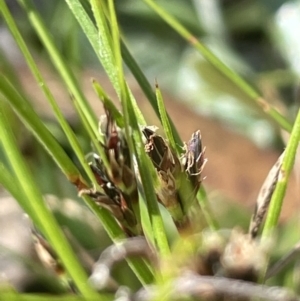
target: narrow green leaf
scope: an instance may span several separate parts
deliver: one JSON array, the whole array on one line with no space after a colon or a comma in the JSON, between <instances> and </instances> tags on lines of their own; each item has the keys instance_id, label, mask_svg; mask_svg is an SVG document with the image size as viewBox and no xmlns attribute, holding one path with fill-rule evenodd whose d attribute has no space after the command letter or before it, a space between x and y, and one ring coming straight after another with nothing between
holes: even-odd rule
<instances>
[{"instance_id":1,"label":"narrow green leaf","mask_svg":"<svg viewBox=\"0 0 300 301\"><path fill-rule=\"evenodd\" d=\"M97 298L97 293L88 286L87 280L87 276L84 271L66 240L56 221L45 205L42 195L31 176L31 175L22 157L19 149L16 143L3 109L3 105L0 105L0 133L1 141L7 157L14 171L15 176L27 199L27 204L25 205L30 207L29 213L35 212L30 216L38 225L57 253L69 274L81 293L86 297L92 297Z\"/></svg>"}]
</instances>

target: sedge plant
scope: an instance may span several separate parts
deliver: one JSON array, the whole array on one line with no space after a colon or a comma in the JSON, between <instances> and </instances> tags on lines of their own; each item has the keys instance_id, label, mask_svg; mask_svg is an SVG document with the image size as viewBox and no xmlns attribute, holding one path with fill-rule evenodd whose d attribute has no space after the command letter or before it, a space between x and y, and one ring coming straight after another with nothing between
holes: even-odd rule
<instances>
[{"instance_id":1,"label":"sedge plant","mask_svg":"<svg viewBox=\"0 0 300 301\"><path fill-rule=\"evenodd\" d=\"M201 129L191 133L190 141L182 142L164 106L163 96L158 84L152 87L124 43L116 14L114 1L90 0L89 12L80 0L66 0L67 5L82 29L114 88L121 104L120 112L100 84L94 80L92 84L105 110L105 115L98 120L80 87L75 75L62 56L37 10L30 0L18 0L30 23L43 44L56 70L69 93L79 118L91 142L91 156L87 156L80 144L78 138L64 117L51 90L42 75L5 2L0 0L0 9L2 16L22 53L28 66L51 106L56 119L73 151L80 166L76 166L34 110L28 99L4 72L0 74L0 123L1 145L7 161L0 165L0 183L17 200L34 224L33 234L35 242L43 254L47 254L49 268L66 286L66 294L61 297L51 297L51 300L113 300L122 294L129 300L179 300L184 297L197 300L206 300L207 295L214 300L221 296L245 299L262 298L266 300L297 300L296 296L283 288L272 289L263 283L270 256L268 240L277 225L286 188L292 170L299 141L300 120L298 115L293 124L264 100L259 93L225 65L173 17L151 0L143 1L208 60L218 70L255 102L283 129L292 132L285 151L269 174L257 201L257 206L250 225L249 234L236 229L224 232L212 213L203 184L203 172L206 162L205 143L201 137ZM86 271L55 218L45 203L45 198L35 182L19 149L10 123L5 115L5 107L7 103L44 148L66 177L75 187L79 195L97 218L113 242L94 263L92 270ZM158 135L156 126L148 125L124 76L124 62L129 68L160 119L164 135ZM113 277L111 272L114 265L125 259L140 283L140 290L136 292L125 290ZM48 296L17 293L11 288L1 289L1 295L10 300L50 300ZM206 227L197 225L200 215L205 221ZM260 226L262 230L263 241L257 238ZM173 228L173 235L169 235L169 227ZM266 224L261 225L266 214Z\"/></svg>"}]
</instances>

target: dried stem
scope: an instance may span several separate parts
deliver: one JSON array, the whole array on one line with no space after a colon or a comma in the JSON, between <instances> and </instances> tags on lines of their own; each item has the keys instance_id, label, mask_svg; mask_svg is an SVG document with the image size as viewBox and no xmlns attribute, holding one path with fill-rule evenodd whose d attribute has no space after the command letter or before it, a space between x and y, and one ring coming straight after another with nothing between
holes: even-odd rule
<instances>
[{"instance_id":1,"label":"dried stem","mask_svg":"<svg viewBox=\"0 0 300 301\"><path fill-rule=\"evenodd\" d=\"M298 301L300 299L292 293L286 289L275 287L270 287L263 285L232 279L225 278L221 277L201 276L193 274L188 274L178 278L169 285L172 289L169 293L169 300L178 300L184 296L189 296L194 298L197 300L224 300L221 298L228 298L225 300L252 300L256 298L260 300L279 301ZM157 290L153 287L150 288L142 289L133 296L132 301L149 301L159 294L159 289Z\"/></svg>"}]
</instances>

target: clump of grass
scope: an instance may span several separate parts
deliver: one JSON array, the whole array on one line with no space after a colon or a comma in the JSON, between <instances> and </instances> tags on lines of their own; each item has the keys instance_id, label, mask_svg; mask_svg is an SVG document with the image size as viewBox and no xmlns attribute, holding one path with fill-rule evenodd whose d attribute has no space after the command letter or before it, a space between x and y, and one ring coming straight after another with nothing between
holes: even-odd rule
<instances>
[{"instance_id":1,"label":"clump of grass","mask_svg":"<svg viewBox=\"0 0 300 301\"><path fill-rule=\"evenodd\" d=\"M211 212L202 181L206 159L205 148L199 130L191 134L191 139L185 143L181 141L174 126L165 109L158 83L153 90L126 47L120 36L113 0L107 3L91 0L90 4L95 24L78 0L66 1L90 42L118 95L122 108L120 113L101 86L94 80L93 85L105 109L106 115L98 122L73 73L63 59L36 9L29 0L20 0L33 27L39 36L60 76L70 93L76 110L91 141L93 157L86 156L75 134L63 116L50 89L43 78L4 1L0 2L0 10L24 56L27 63L50 104L60 125L80 164L80 171L51 134L25 97L4 74L0 74L0 92L25 125L31 131L57 164L104 227L114 244L101 254L89 276L75 254L53 215L45 204L44 197L34 181L26 163L17 146L11 126L6 117L4 102L0 107L0 133L2 145L9 165L1 164L0 182L16 199L31 219L38 230L34 230L34 237L41 255L66 286L65 300L107 300L113 300L115 295L124 296L129 300L169 300L187 298L199 300L212 300L220 298L280 300L297 300L295 296L282 288L274 289L262 284L269 266L270 248L269 238L277 225L285 192L293 165L300 136L300 114L292 125L277 111L265 102L257 92L226 66L180 24L151 0L143 0L176 31L189 42L210 62L271 116L280 127L292 133L285 151L269 174L257 201L257 205L248 234L236 228L228 231L221 229ZM166 137L156 134L155 127L147 125L126 82L123 70L123 61L127 64L159 117ZM125 258L143 287L136 293L122 287L111 275L112 266ZM21 297L25 300L48 300L46 296L19 294L9 289L2 289L4 295L11 300ZM206 227L198 225L198 215L205 216ZM267 218L262 230L262 239L257 236L266 212ZM175 234L170 237L166 220L170 221Z\"/></svg>"}]
</instances>

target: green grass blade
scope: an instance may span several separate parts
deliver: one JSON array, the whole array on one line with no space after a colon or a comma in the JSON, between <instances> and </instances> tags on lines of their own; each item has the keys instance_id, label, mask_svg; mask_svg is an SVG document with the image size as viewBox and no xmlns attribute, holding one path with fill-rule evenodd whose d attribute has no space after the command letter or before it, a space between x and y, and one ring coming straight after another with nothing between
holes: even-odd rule
<instances>
[{"instance_id":1,"label":"green grass blade","mask_svg":"<svg viewBox=\"0 0 300 301\"><path fill-rule=\"evenodd\" d=\"M144 196L140 190L139 193L139 203L141 219L142 228L145 236L149 242L151 242L152 245L155 245L154 233L153 232L151 223L148 210L147 208L147 204Z\"/></svg>"},{"instance_id":2,"label":"green grass blade","mask_svg":"<svg viewBox=\"0 0 300 301\"><path fill-rule=\"evenodd\" d=\"M19 149L14 139L14 136L4 113L3 106L2 104L0 107L0 134L2 145L13 169L17 180L27 199L27 206L31 207L28 213L35 212L30 216L40 228L49 241L60 258L68 273L81 293L86 297L92 297L97 298L97 293L88 286L87 280L87 276L84 271L66 240L56 221L45 205L43 198L30 173L22 157Z\"/></svg>"},{"instance_id":3,"label":"green grass blade","mask_svg":"<svg viewBox=\"0 0 300 301\"><path fill-rule=\"evenodd\" d=\"M95 26L81 4L79 0L65 0L84 32L106 72L109 78L118 94L120 93L120 90L116 70L115 71L113 60L114 62L113 54L111 48L112 42L104 15L103 8L103 1L99 2L91 3L93 11L97 24L99 32L97 30ZM95 10L98 5L102 7Z\"/></svg>"},{"instance_id":4,"label":"green grass blade","mask_svg":"<svg viewBox=\"0 0 300 301\"><path fill-rule=\"evenodd\" d=\"M113 58L111 46L113 42L109 38L110 34L107 27L107 23L103 21L105 17L101 9L94 11L95 18L99 29L99 34L93 23L78 0L72 1L66 0L67 3L80 24L105 70L119 96L120 94L120 87L117 78L113 62ZM132 72L145 94L149 100L157 115L159 115L155 94L152 89L148 81L131 55L123 42L122 43L122 53L123 53L125 62ZM182 144L179 136L172 122L171 124L172 131L178 145ZM135 110L138 114L138 119L141 124L145 123L143 118L138 109L135 102L133 102ZM92 6L95 7L99 5L99 1ZM99 10L102 15L97 15Z\"/></svg>"},{"instance_id":5,"label":"green grass blade","mask_svg":"<svg viewBox=\"0 0 300 301\"><path fill-rule=\"evenodd\" d=\"M170 121L165 108L163 98L160 90L158 84L156 84L156 96L159 112L160 116L160 120L161 120L165 135L169 142L172 149L176 152L177 149L176 144L171 126ZM181 150L182 149L178 150L181 151Z\"/></svg>"},{"instance_id":6,"label":"green grass blade","mask_svg":"<svg viewBox=\"0 0 300 301\"><path fill-rule=\"evenodd\" d=\"M261 107L263 111L275 121L281 128L291 132L292 126L289 121L274 108L265 101L258 92L236 73L228 67L218 58L192 34L182 25L173 17L169 14L155 2L152 0L142 0L153 10L168 24L181 36L197 50L201 53L203 57L215 67L215 68L232 82L249 97Z\"/></svg>"},{"instance_id":7,"label":"green grass blade","mask_svg":"<svg viewBox=\"0 0 300 301\"><path fill-rule=\"evenodd\" d=\"M281 168L279 172L279 175L277 184L271 199L270 205L266 219L263 231L263 237L267 237L277 225L279 218L284 198L290 175L292 171L294 165L300 137L300 110L299 110L288 142L286 147L285 152L283 159Z\"/></svg>"}]
</instances>

